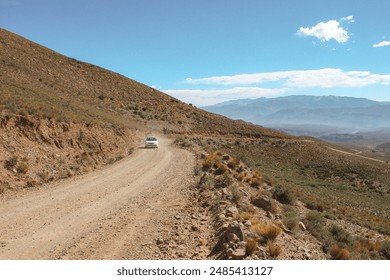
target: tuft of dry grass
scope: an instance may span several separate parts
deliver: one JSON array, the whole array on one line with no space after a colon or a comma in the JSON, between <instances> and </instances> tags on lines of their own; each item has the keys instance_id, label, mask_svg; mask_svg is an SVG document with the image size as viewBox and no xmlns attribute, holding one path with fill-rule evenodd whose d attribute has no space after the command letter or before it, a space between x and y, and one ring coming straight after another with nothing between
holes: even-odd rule
<instances>
[{"instance_id":1,"label":"tuft of dry grass","mask_svg":"<svg viewBox=\"0 0 390 280\"><path fill-rule=\"evenodd\" d=\"M275 225L267 224L262 224L258 223L260 224L255 224L252 228L252 229L255 233L263 238L267 241L273 241L279 236L282 231L283 230L279 227Z\"/></svg>"},{"instance_id":2,"label":"tuft of dry grass","mask_svg":"<svg viewBox=\"0 0 390 280\"><path fill-rule=\"evenodd\" d=\"M4 164L4 168L8 169L6 170L11 170L16 166L18 162L18 158L15 156L13 156L7 160L5 160Z\"/></svg>"},{"instance_id":3,"label":"tuft of dry grass","mask_svg":"<svg viewBox=\"0 0 390 280\"><path fill-rule=\"evenodd\" d=\"M284 187L278 186L274 189L273 197L281 203L284 204L294 205L296 201L296 197L294 193L289 189Z\"/></svg>"},{"instance_id":4,"label":"tuft of dry grass","mask_svg":"<svg viewBox=\"0 0 390 280\"><path fill-rule=\"evenodd\" d=\"M289 205L283 205L282 210L283 208L283 212L282 219L283 223L291 230L292 230L298 226L299 220L299 216L294 207Z\"/></svg>"},{"instance_id":5,"label":"tuft of dry grass","mask_svg":"<svg viewBox=\"0 0 390 280\"><path fill-rule=\"evenodd\" d=\"M242 213L238 213L235 217L236 220L250 220L252 217L253 219L254 213L246 212L240 212Z\"/></svg>"},{"instance_id":6,"label":"tuft of dry grass","mask_svg":"<svg viewBox=\"0 0 390 280\"><path fill-rule=\"evenodd\" d=\"M377 240L373 242L368 239L364 238L358 238L356 242L355 243L355 250L360 253L365 253L375 251L379 252L381 248L381 242L378 240Z\"/></svg>"},{"instance_id":7,"label":"tuft of dry grass","mask_svg":"<svg viewBox=\"0 0 390 280\"><path fill-rule=\"evenodd\" d=\"M336 260L349 260L350 258L350 254L348 250L344 248L337 246L339 245L334 245L330 250L331 259Z\"/></svg>"},{"instance_id":8,"label":"tuft of dry grass","mask_svg":"<svg viewBox=\"0 0 390 280\"><path fill-rule=\"evenodd\" d=\"M245 247L246 256L252 255L254 252L258 250L258 240L251 238L246 241L246 249Z\"/></svg>"},{"instance_id":9,"label":"tuft of dry grass","mask_svg":"<svg viewBox=\"0 0 390 280\"><path fill-rule=\"evenodd\" d=\"M227 164L227 166L233 170L239 166L240 162L240 160L235 158L231 159L230 159Z\"/></svg>"},{"instance_id":10,"label":"tuft of dry grass","mask_svg":"<svg viewBox=\"0 0 390 280\"><path fill-rule=\"evenodd\" d=\"M217 168L220 164L221 166L221 159L217 152L212 152L214 153L211 153L205 157L202 163L202 167L206 170L207 170L213 167Z\"/></svg>"},{"instance_id":11,"label":"tuft of dry grass","mask_svg":"<svg viewBox=\"0 0 390 280\"><path fill-rule=\"evenodd\" d=\"M242 172L238 173L235 173L234 176L237 180L241 182L245 179L247 175L246 172Z\"/></svg>"},{"instance_id":12,"label":"tuft of dry grass","mask_svg":"<svg viewBox=\"0 0 390 280\"><path fill-rule=\"evenodd\" d=\"M260 179L260 181L263 177L262 174L258 171L254 171L252 175L253 178Z\"/></svg>"},{"instance_id":13,"label":"tuft of dry grass","mask_svg":"<svg viewBox=\"0 0 390 280\"><path fill-rule=\"evenodd\" d=\"M217 173L219 175L226 173L228 170L227 166L221 162L217 164L216 174Z\"/></svg>"},{"instance_id":14,"label":"tuft of dry grass","mask_svg":"<svg viewBox=\"0 0 390 280\"><path fill-rule=\"evenodd\" d=\"M275 258L279 256L282 251L282 250L281 246L275 244L274 242L270 241L267 244L267 250L271 257Z\"/></svg>"},{"instance_id":15,"label":"tuft of dry grass","mask_svg":"<svg viewBox=\"0 0 390 280\"><path fill-rule=\"evenodd\" d=\"M254 178L254 176L250 181L250 183L251 187L256 188L257 188L262 184L262 180L258 178Z\"/></svg>"},{"instance_id":16,"label":"tuft of dry grass","mask_svg":"<svg viewBox=\"0 0 390 280\"><path fill-rule=\"evenodd\" d=\"M28 165L25 163L24 162L20 163L17 167L17 169L16 169L18 173L22 174L26 174L28 170Z\"/></svg>"},{"instance_id":17,"label":"tuft of dry grass","mask_svg":"<svg viewBox=\"0 0 390 280\"><path fill-rule=\"evenodd\" d=\"M242 192L241 192L236 184L233 185L229 188L231 192L232 196L231 197L231 201L236 204L237 204L242 200L243 196Z\"/></svg>"},{"instance_id":18,"label":"tuft of dry grass","mask_svg":"<svg viewBox=\"0 0 390 280\"><path fill-rule=\"evenodd\" d=\"M275 200L271 200L271 207L270 212L274 214L278 214L280 213L280 209L276 201Z\"/></svg>"},{"instance_id":19,"label":"tuft of dry grass","mask_svg":"<svg viewBox=\"0 0 390 280\"><path fill-rule=\"evenodd\" d=\"M251 187L257 188L258 187L263 183L263 179L262 174L258 171L254 171L252 175L252 179L251 177L250 182Z\"/></svg>"},{"instance_id":20,"label":"tuft of dry grass","mask_svg":"<svg viewBox=\"0 0 390 280\"><path fill-rule=\"evenodd\" d=\"M382 242L380 249L379 249L382 254L383 254L386 259L390 259L390 240L386 240Z\"/></svg>"}]
</instances>

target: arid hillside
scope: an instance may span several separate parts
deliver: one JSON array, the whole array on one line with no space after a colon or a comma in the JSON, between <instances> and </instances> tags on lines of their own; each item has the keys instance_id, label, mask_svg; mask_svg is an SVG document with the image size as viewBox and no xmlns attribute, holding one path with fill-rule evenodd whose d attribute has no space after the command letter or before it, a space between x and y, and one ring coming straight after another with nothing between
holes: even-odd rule
<instances>
[{"instance_id":1,"label":"arid hillside","mask_svg":"<svg viewBox=\"0 0 390 280\"><path fill-rule=\"evenodd\" d=\"M63 181L55 190L64 197L66 188L79 193L77 181L81 174L100 171L106 165L112 165L120 171L129 170L132 162L144 162L143 155L150 155L140 147L146 134L155 133L162 136L165 143L175 142L176 148L169 143L159 151L167 163L164 167L169 173L163 184L172 188L169 193L158 186L162 170L154 172L156 179L148 184L150 193L134 198L146 213L163 213L166 209L170 216L154 217L165 226L148 235L148 242L137 242L139 252L127 244L132 254L125 252L121 257L144 258L202 258L261 259L274 258L297 259L390 259L390 210L390 167L387 162L362 156L334 145L311 138L294 137L280 132L207 112L173 98L157 90L110 71L66 57L0 28L0 197L10 205L22 205L11 200L22 192L47 197L46 188L51 189L56 181ZM108 232L113 225L125 240L131 240L124 229L131 226L131 220L106 219L103 212L95 219L102 219L108 223L100 225L97 220L92 222L96 229L85 229L80 226L80 244L88 241L98 246L102 228ZM172 163L178 166L176 158L186 154L185 178L176 178ZM110 197L104 186L96 190L94 181L89 186L97 198ZM67 197L69 209L74 206L86 217L84 203L73 204L73 197ZM176 200L181 208L176 215L163 202ZM0 248L5 251L18 241L2 241L0 236ZM123 204L122 214L135 210L118 195ZM53 222L68 215L58 208L58 217L53 214ZM127 184L116 178L118 182L114 189L126 188ZM55 258L76 256L59 251ZM93 240L84 239L89 230L95 232ZM97 201L89 201L88 189L83 191L84 198L92 204ZM5 229L8 235L15 231L12 224ZM38 233L44 234L39 221L35 225ZM68 244L72 249L84 252L82 248ZM145 221L138 219L139 226L147 226ZM186 195L172 198L177 191ZM147 198L154 200L149 210ZM92 259L95 255L91 255L76 255ZM120 160L128 157L128 166ZM191 151L180 153L178 147ZM141 240L143 233L134 231ZM141 190L144 185L136 183L137 188ZM98 258L106 258L103 251ZM129 178L135 182L134 173ZM104 201L103 206L113 202ZM111 240L106 240L107 245L112 244ZM71 186L73 178L77 182ZM160 201L159 193L164 194Z\"/></svg>"},{"instance_id":2,"label":"arid hillside","mask_svg":"<svg viewBox=\"0 0 390 280\"><path fill-rule=\"evenodd\" d=\"M139 143L139 139L151 131L160 131L177 134L196 133L211 135L242 135L258 137L262 135L281 135L278 133L208 113L186 104L152 88L120 75L101 68L66 57L0 28L0 109L1 113L0 136L0 159L2 166L0 170L1 191L27 186L33 186L60 178L66 178L86 172L101 165L113 162L129 154Z\"/></svg>"}]
</instances>

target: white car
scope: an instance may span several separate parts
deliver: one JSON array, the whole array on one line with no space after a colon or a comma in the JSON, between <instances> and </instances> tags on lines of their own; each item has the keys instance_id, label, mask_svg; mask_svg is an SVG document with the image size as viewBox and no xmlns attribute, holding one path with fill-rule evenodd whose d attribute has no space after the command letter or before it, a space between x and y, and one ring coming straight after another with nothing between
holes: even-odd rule
<instances>
[{"instance_id":1,"label":"white car","mask_svg":"<svg viewBox=\"0 0 390 280\"><path fill-rule=\"evenodd\" d=\"M158 148L158 141L157 137L153 136L148 136L145 141L145 148Z\"/></svg>"}]
</instances>

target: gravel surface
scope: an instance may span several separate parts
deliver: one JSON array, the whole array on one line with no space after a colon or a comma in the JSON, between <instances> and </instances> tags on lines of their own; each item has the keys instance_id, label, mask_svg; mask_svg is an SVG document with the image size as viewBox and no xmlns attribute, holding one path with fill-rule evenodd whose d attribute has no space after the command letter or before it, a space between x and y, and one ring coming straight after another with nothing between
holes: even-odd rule
<instances>
[{"instance_id":1,"label":"gravel surface","mask_svg":"<svg viewBox=\"0 0 390 280\"><path fill-rule=\"evenodd\" d=\"M188 189L194 184L193 171L195 159L190 152L172 147L170 140L159 138L160 147L156 149L145 149L141 147L130 156L112 165L84 176L49 185L33 191L29 191L17 197L8 199L0 204L0 259L146 259L173 258L177 257L176 246L171 244L171 248L162 252L158 247L166 243L162 236L167 235L171 238L172 234L180 235L180 225L174 225L172 221L192 209L189 200ZM175 241L183 244L182 251L188 250L185 246L193 237L185 236ZM186 259L190 257L185 251L178 254ZM201 252L196 256L204 257Z\"/></svg>"}]
</instances>

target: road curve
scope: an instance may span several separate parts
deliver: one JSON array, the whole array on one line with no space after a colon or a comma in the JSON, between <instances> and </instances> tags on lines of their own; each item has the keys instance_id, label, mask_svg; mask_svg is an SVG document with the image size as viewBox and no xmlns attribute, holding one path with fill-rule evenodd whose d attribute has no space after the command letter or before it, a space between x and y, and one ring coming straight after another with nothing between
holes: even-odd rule
<instances>
[{"instance_id":1,"label":"road curve","mask_svg":"<svg viewBox=\"0 0 390 280\"><path fill-rule=\"evenodd\" d=\"M158 215L171 206L181 203L177 195L181 188L189 182L193 172L194 158L191 153L172 147L169 140L160 138L160 149L137 149L131 156L103 169L84 176L49 185L16 198L5 200L0 206L0 259L112 259L131 258L131 252L132 241L142 238L144 231L157 226L149 223Z\"/></svg>"}]
</instances>

